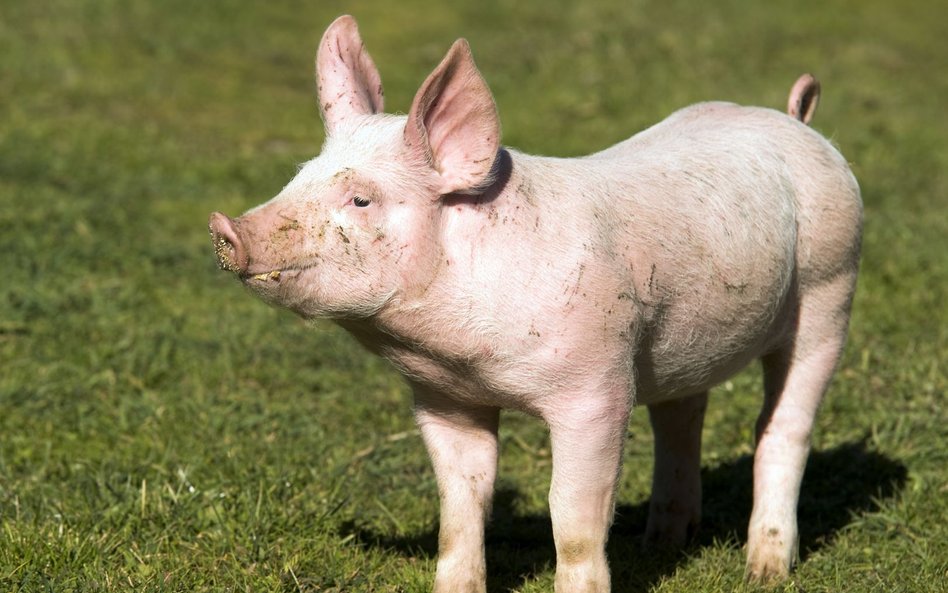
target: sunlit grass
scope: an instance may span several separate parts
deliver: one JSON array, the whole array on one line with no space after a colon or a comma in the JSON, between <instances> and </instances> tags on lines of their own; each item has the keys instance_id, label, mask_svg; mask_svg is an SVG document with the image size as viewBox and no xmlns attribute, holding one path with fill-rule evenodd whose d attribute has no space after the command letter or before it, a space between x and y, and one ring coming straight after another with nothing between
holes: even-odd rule
<instances>
[{"instance_id":1,"label":"sunlit grass","mask_svg":"<svg viewBox=\"0 0 948 593\"><path fill-rule=\"evenodd\" d=\"M415 90L455 37L466 36L498 100L507 144L532 152L571 156L603 148L691 102L712 98L782 107L796 75L810 70L823 81L824 95L813 125L834 140L854 166L867 205L864 261L848 350L820 417L801 502L802 562L786 591L941 591L948 574L948 416L945 405L948 311L948 146L946 41L938 2L785 3L585 2L290 2L7 1L0 24L0 335L0 589L17 591L426 591L434 574L437 492L400 378L329 324L308 324L261 304L216 270L204 223L212 209L236 213L273 195L322 142L312 83L313 54L323 28L340 12L354 12L384 80L388 109L405 112ZM640 551L651 474L651 439L644 414L633 417L610 552L616 591L743 591L743 534L749 511L752 426L759 404L760 378L754 368L716 390L705 430L705 529L684 556ZM550 465L548 436L537 421L506 413L497 508L488 534L490 590L548 591L552 589L553 553L546 504Z\"/></svg>"}]
</instances>

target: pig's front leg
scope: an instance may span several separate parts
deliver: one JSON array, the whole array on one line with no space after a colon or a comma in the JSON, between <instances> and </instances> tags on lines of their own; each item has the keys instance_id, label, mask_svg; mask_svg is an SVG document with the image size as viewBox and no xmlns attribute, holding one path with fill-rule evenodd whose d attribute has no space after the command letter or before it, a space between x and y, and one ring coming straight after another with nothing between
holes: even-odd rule
<instances>
[{"instance_id":1,"label":"pig's front leg","mask_svg":"<svg viewBox=\"0 0 948 593\"><path fill-rule=\"evenodd\" d=\"M607 396L599 394L558 403L554 413L549 414L553 457L553 472L550 494L550 505L556 552L555 593L607 593L610 589L610 578L605 549L609 530L614 512L614 501L628 419L630 397L624 392Z\"/></svg>"},{"instance_id":2,"label":"pig's front leg","mask_svg":"<svg viewBox=\"0 0 948 593\"><path fill-rule=\"evenodd\" d=\"M441 505L437 571L434 589L435 593L483 593L486 589L486 573L484 543L484 524L489 515L496 473L498 452L497 433L499 409L491 407L467 407L416 387L415 392L415 415L434 467L438 483Z\"/></svg>"}]
</instances>

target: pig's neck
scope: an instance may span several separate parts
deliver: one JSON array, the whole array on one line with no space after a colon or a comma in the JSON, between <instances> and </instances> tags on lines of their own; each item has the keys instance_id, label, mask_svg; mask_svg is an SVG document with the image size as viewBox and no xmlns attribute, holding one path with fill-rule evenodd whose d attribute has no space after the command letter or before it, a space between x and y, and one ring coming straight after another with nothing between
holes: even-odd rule
<instances>
[{"instance_id":1,"label":"pig's neck","mask_svg":"<svg viewBox=\"0 0 948 593\"><path fill-rule=\"evenodd\" d=\"M412 382L443 391L458 391L480 382L486 366L494 358L495 350L487 334L470 322L445 312L447 308L454 308L460 303L444 298L444 303L434 302L438 297L432 296L431 302L417 301L410 303L405 302L370 319L364 320L342 320L337 322L370 351L389 360ZM431 295L446 294L432 287Z\"/></svg>"}]
</instances>

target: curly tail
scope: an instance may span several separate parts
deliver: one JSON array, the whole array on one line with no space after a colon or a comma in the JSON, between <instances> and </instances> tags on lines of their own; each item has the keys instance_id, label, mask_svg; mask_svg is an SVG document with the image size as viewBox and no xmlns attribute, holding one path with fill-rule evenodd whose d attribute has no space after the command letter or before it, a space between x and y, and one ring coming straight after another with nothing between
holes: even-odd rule
<instances>
[{"instance_id":1,"label":"curly tail","mask_svg":"<svg viewBox=\"0 0 948 593\"><path fill-rule=\"evenodd\" d=\"M787 113L792 117L808 125L810 122L816 110L820 93L820 84L811 74L803 74L797 80L791 89L788 101Z\"/></svg>"}]
</instances>

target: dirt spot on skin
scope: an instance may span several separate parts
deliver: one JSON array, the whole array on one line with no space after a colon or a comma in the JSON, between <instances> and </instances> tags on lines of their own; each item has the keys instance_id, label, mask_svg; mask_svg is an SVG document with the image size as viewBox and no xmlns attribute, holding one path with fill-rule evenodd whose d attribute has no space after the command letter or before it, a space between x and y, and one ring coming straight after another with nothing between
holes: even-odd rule
<instances>
[{"instance_id":1,"label":"dirt spot on skin","mask_svg":"<svg viewBox=\"0 0 948 593\"><path fill-rule=\"evenodd\" d=\"M346 180L351 177L352 177L353 171L352 169L347 167L341 170L334 174L331 181L335 183L336 182L341 179Z\"/></svg>"},{"instance_id":2,"label":"dirt spot on skin","mask_svg":"<svg viewBox=\"0 0 948 593\"><path fill-rule=\"evenodd\" d=\"M238 272L237 266L231 259L232 248L228 242L222 237L218 237L215 243L215 249L218 265L221 270L234 272Z\"/></svg>"},{"instance_id":3,"label":"dirt spot on skin","mask_svg":"<svg viewBox=\"0 0 948 593\"><path fill-rule=\"evenodd\" d=\"M438 544L439 554L447 555L455 546L458 538L456 533L452 530L443 528L439 530Z\"/></svg>"},{"instance_id":4,"label":"dirt spot on skin","mask_svg":"<svg viewBox=\"0 0 948 593\"><path fill-rule=\"evenodd\" d=\"M730 283L725 280L724 285L727 292L736 292L739 294L744 294L749 284L745 282L737 283Z\"/></svg>"},{"instance_id":5,"label":"dirt spot on skin","mask_svg":"<svg viewBox=\"0 0 948 593\"><path fill-rule=\"evenodd\" d=\"M286 232L291 231L299 230L302 228L300 224L297 220L293 219L289 220L278 228L278 231Z\"/></svg>"},{"instance_id":6,"label":"dirt spot on skin","mask_svg":"<svg viewBox=\"0 0 948 593\"><path fill-rule=\"evenodd\" d=\"M569 305L580 290L581 283L585 269L585 264L580 264L577 272L575 284L570 287L568 286L564 292L564 295L569 294L566 304ZM582 296L586 296L584 292Z\"/></svg>"},{"instance_id":7,"label":"dirt spot on skin","mask_svg":"<svg viewBox=\"0 0 948 593\"><path fill-rule=\"evenodd\" d=\"M534 198L535 191L529 179L522 179L515 191L517 195L522 197L529 205L536 206L536 202Z\"/></svg>"},{"instance_id":8,"label":"dirt spot on skin","mask_svg":"<svg viewBox=\"0 0 948 593\"><path fill-rule=\"evenodd\" d=\"M574 541L565 543L560 552L560 561L565 564L573 564L581 562L589 555L591 548L589 542L583 541Z\"/></svg>"}]
</instances>

